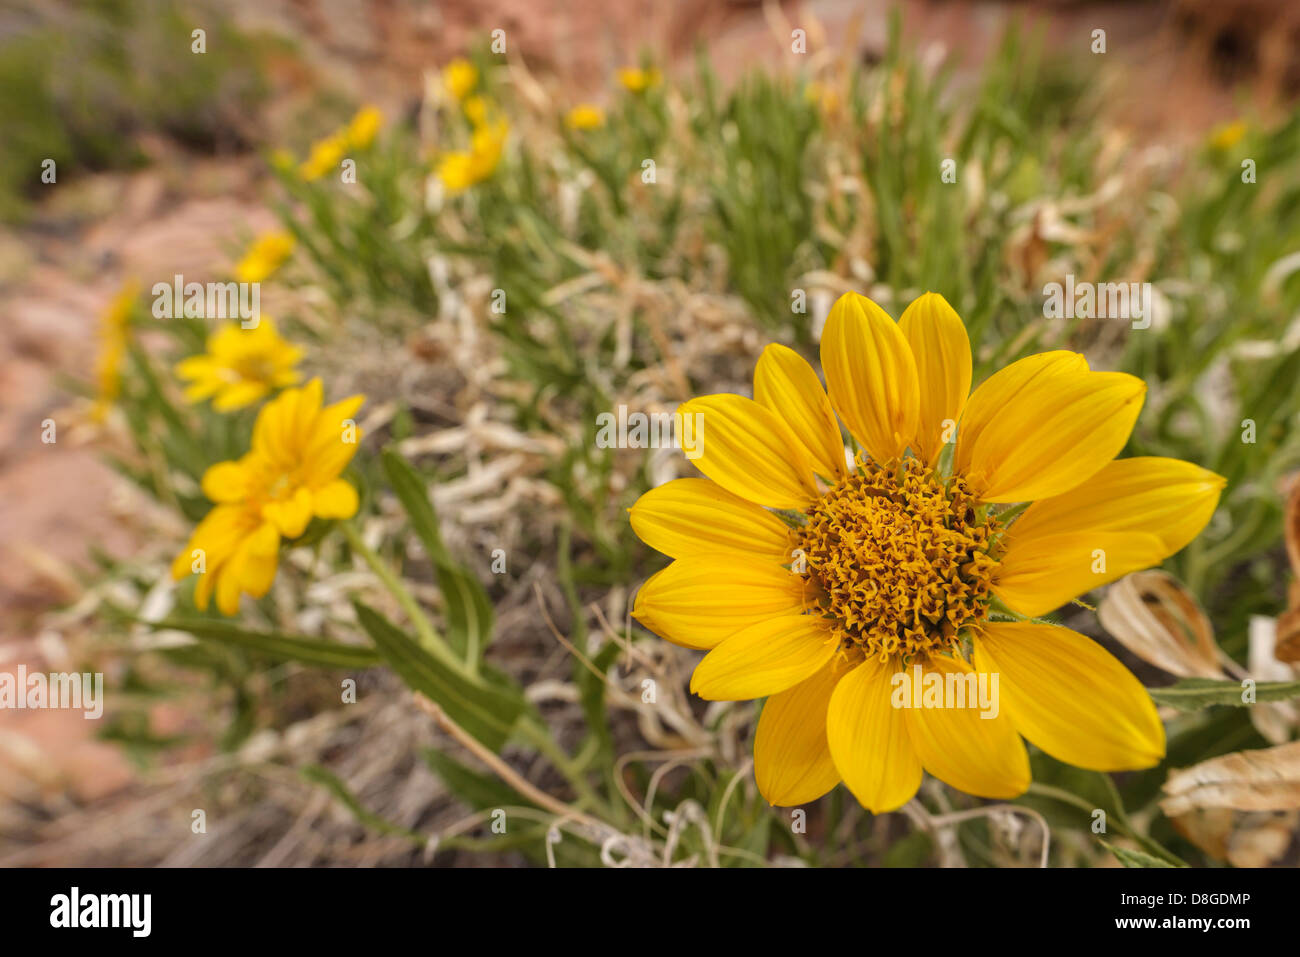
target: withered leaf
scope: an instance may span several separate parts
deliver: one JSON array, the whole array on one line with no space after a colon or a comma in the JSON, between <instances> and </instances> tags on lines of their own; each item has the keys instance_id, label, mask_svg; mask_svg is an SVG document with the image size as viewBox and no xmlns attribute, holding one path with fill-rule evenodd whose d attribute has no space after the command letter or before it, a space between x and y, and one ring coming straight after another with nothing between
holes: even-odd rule
<instances>
[{"instance_id":1,"label":"withered leaf","mask_svg":"<svg viewBox=\"0 0 1300 957\"><path fill-rule=\"evenodd\" d=\"M1171 774L1162 788L1168 796L1161 801L1161 809L1167 816L1174 817L1201 808L1226 808L1247 811L1300 809L1300 741L1268 748L1234 753L1214 758Z\"/></svg>"},{"instance_id":2,"label":"withered leaf","mask_svg":"<svg viewBox=\"0 0 1300 957\"><path fill-rule=\"evenodd\" d=\"M1221 657L1210 622L1192 595L1175 579L1164 571L1150 570L1133 573L1124 577L1111 587L1099 607L1098 616L1103 627L1129 650L1151 664L1179 677L1223 678L1224 674L1219 662Z\"/></svg>"}]
</instances>

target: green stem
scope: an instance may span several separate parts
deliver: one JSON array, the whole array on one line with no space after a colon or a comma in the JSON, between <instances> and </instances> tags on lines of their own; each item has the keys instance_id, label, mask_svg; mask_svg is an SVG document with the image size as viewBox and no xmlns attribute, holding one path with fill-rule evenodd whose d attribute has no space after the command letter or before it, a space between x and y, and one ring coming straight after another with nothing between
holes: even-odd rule
<instances>
[{"instance_id":1,"label":"green stem","mask_svg":"<svg viewBox=\"0 0 1300 957\"><path fill-rule=\"evenodd\" d=\"M539 721L529 720L527 717L518 724L519 733L530 743L560 771L573 787L579 798L579 803L599 812L608 819L611 812L609 807L592 788L577 764L559 745L552 736L549 728Z\"/></svg>"},{"instance_id":2,"label":"green stem","mask_svg":"<svg viewBox=\"0 0 1300 957\"><path fill-rule=\"evenodd\" d=\"M353 551L362 557L371 569L393 596L410 621L419 642L424 649L461 669L465 665L452 652L435 629L413 596L390 566L363 542L360 532L353 523L345 521L339 523Z\"/></svg>"}]
</instances>

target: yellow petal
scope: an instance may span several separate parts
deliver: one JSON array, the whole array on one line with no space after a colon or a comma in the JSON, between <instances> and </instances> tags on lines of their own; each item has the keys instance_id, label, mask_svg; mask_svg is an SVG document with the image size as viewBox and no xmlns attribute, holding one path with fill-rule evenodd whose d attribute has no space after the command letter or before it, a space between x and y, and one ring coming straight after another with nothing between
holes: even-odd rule
<instances>
[{"instance_id":1,"label":"yellow petal","mask_svg":"<svg viewBox=\"0 0 1300 957\"><path fill-rule=\"evenodd\" d=\"M1069 533L1015 538L993 574L991 590L1013 609L1028 617L1039 617L1083 594L1132 572L1159 564L1168 553L1161 539L1147 533L1082 531Z\"/></svg>"},{"instance_id":2,"label":"yellow petal","mask_svg":"<svg viewBox=\"0 0 1300 957\"><path fill-rule=\"evenodd\" d=\"M787 615L773 617L742 629L723 641L707 654L694 670L690 685L692 692L708 700L748 700L785 691L814 674L828 664L836 649L836 643L825 620L815 615Z\"/></svg>"},{"instance_id":3,"label":"yellow petal","mask_svg":"<svg viewBox=\"0 0 1300 957\"><path fill-rule=\"evenodd\" d=\"M909 738L903 715L891 705L891 678L895 669L892 663L885 664L873 657L853 669L838 682L831 696L827 717L827 742L835 765L844 782L863 806L875 814L895 810L914 796L921 782L923 766Z\"/></svg>"},{"instance_id":4,"label":"yellow petal","mask_svg":"<svg viewBox=\"0 0 1300 957\"><path fill-rule=\"evenodd\" d=\"M1154 705L1145 689L1123 665L1091 639L1063 627L1028 623L985 624L973 639L975 667L982 671L998 674L1001 698L1005 710L1020 733L1053 758L1098 772L1147 768L1158 764L1165 754L1165 734Z\"/></svg>"},{"instance_id":5,"label":"yellow petal","mask_svg":"<svg viewBox=\"0 0 1300 957\"><path fill-rule=\"evenodd\" d=\"M177 377L183 379L205 379L215 376L218 367L209 355L195 355L182 360L175 365L173 370Z\"/></svg>"},{"instance_id":6,"label":"yellow petal","mask_svg":"<svg viewBox=\"0 0 1300 957\"><path fill-rule=\"evenodd\" d=\"M735 555L709 555L680 558L647 580L637 594L633 616L646 627L668 640L689 648L710 649L747 626L775 616L798 613L806 606L804 580L776 564L750 563L738 560Z\"/></svg>"},{"instance_id":7,"label":"yellow petal","mask_svg":"<svg viewBox=\"0 0 1300 957\"><path fill-rule=\"evenodd\" d=\"M900 319L899 326L913 354L919 382L919 413L915 445L919 458L928 463L935 463L942 448L944 435L955 438L955 427L970 391L972 375L972 362L969 338L961 319L942 295L927 292L909 305Z\"/></svg>"},{"instance_id":8,"label":"yellow petal","mask_svg":"<svg viewBox=\"0 0 1300 957\"><path fill-rule=\"evenodd\" d=\"M267 384L257 381L243 381L230 384L220 390L213 402L213 410L220 412L229 412L253 404L268 394L270 390Z\"/></svg>"},{"instance_id":9,"label":"yellow petal","mask_svg":"<svg viewBox=\"0 0 1300 957\"><path fill-rule=\"evenodd\" d=\"M273 581L278 567L278 551L279 537L275 528L268 523L262 527L250 541L248 549L239 571L240 589L255 598L261 598L268 592Z\"/></svg>"},{"instance_id":10,"label":"yellow petal","mask_svg":"<svg viewBox=\"0 0 1300 957\"><path fill-rule=\"evenodd\" d=\"M789 528L775 515L727 491L715 482L699 478L684 478L671 481L642 495L630 510L630 523L637 536L649 546L673 558L712 553L736 552L758 560L766 560L779 564L791 561Z\"/></svg>"},{"instance_id":11,"label":"yellow petal","mask_svg":"<svg viewBox=\"0 0 1300 957\"><path fill-rule=\"evenodd\" d=\"M228 562L215 571L212 575L216 582L215 590L217 606L220 612L227 616L232 616L238 613L240 601L239 581L240 572L233 562Z\"/></svg>"},{"instance_id":12,"label":"yellow petal","mask_svg":"<svg viewBox=\"0 0 1300 957\"><path fill-rule=\"evenodd\" d=\"M313 507L313 495L307 487L299 487L289 499L266 503L261 510L261 515L268 522L272 523L284 537L292 539L301 535L312 517Z\"/></svg>"},{"instance_id":13,"label":"yellow petal","mask_svg":"<svg viewBox=\"0 0 1300 957\"><path fill-rule=\"evenodd\" d=\"M240 543L253 527L247 511L240 505L219 504L208 513L196 527L186 547L175 559L172 568L173 577L178 580L192 573L196 550L203 552L203 566L209 573L214 571L235 552Z\"/></svg>"},{"instance_id":14,"label":"yellow petal","mask_svg":"<svg viewBox=\"0 0 1300 957\"><path fill-rule=\"evenodd\" d=\"M827 713L832 692L846 670L840 663L834 661L796 686L772 696L766 701L759 719L754 742L754 774L760 792L771 805L785 807L808 803L824 795L839 782L840 776L831 757L827 740Z\"/></svg>"},{"instance_id":15,"label":"yellow petal","mask_svg":"<svg viewBox=\"0 0 1300 957\"><path fill-rule=\"evenodd\" d=\"M999 410L966 448L965 419L958 435L957 470L967 476L984 502L1022 502L1063 494L1093 476L1120 452L1128 439L1144 400L1146 387L1141 379L1122 373L1061 373L1062 363L1032 378ZM979 389L966 409L969 417Z\"/></svg>"},{"instance_id":16,"label":"yellow petal","mask_svg":"<svg viewBox=\"0 0 1300 957\"><path fill-rule=\"evenodd\" d=\"M355 455L363 432L355 423L355 415L365 400L365 395L354 395L320 410L304 420L301 426L306 436L303 456L305 466L316 481L323 481L338 476Z\"/></svg>"},{"instance_id":17,"label":"yellow petal","mask_svg":"<svg viewBox=\"0 0 1300 957\"><path fill-rule=\"evenodd\" d=\"M196 607L202 611L206 611L209 606L212 594L216 585L219 568L214 568L199 576L195 590L194 598Z\"/></svg>"},{"instance_id":18,"label":"yellow petal","mask_svg":"<svg viewBox=\"0 0 1300 957\"><path fill-rule=\"evenodd\" d=\"M1000 692L987 685L993 707L982 709L977 690L967 676L977 676L973 667L958 659L935 656L922 669L922 675L936 674L965 683L963 707L957 707L956 690L944 700L945 707L912 707L904 709L909 736L924 768L936 777L953 787L972 795L989 798L1012 798L1026 792L1031 779L1027 752L1010 718L1001 708Z\"/></svg>"},{"instance_id":19,"label":"yellow petal","mask_svg":"<svg viewBox=\"0 0 1300 957\"><path fill-rule=\"evenodd\" d=\"M832 480L842 478L847 470L843 439L828 397L811 365L792 349L778 344L770 344L765 349L756 367L754 377L754 399L772 411L788 425L818 473Z\"/></svg>"},{"instance_id":20,"label":"yellow petal","mask_svg":"<svg viewBox=\"0 0 1300 957\"><path fill-rule=\"evenodd\" d=\"M905 337L894 320L875 303L854 291L843 294L831 309L822 335L821 358L833 407L868 454L881 463L900 456L916 434L919 412L919 389L916 365Z\"/></svg>"},{"instance_id":21,"label":"yellow petal","mask_svg":"<svg viewBox=\"0 0 1300 957\"><path fill-rule=\"evenodd\" d=\"M1183 548L1205 527L1214 513L1226 480L1213 472L1181 460L1157 457L1137 457L1112 461L1084 483L1062 495L1034 502L1010 527L1005 540L1018 546L1038 537L1089 531L1144 532L1161 538L1167 556Z\"/></svg>"},{"instance_id":22,"label":"yellow petal","mask_svg":"<svg viewBox=\"0 0 1300 957\"><path fill-rule=\"evenodd\" d=\"M316 516L328 519L344 519L349 518L356 513L359 504L357 492L351 484L341 479L336 479L315 491L313 498L313 511Z\"/></svg>"},{"instance_id":23,"label":"yellow petal","mask_svg":"<svg viewBox=\"0 0 1300 957\"><path fill-rule=\"evenodd\" d=\"M208 468L201 479L201 487L205 495L212 501L218 503L231 503L244 500L250 493L253 482L253 476L247 464L242 460L220 462Z\"/></svg>"},{"instance_id":24,"label":"yellow petal","mask_svg":"<svg viewBox=\"0 0 1300 957\"><path fill-rule=\"evenodd\" d=\"M693 399L681 405L678 411L681 415L698 415L694 426L699 457L694 460L699 469L727 490L757 504L777 508L803 508L818 496L818 488L807 456L787 425L759 403L738 395L719 394Z\"/></svg>"},{"instance_id":25,"label":"yellow petal","mask_svg":"<svg viewBox=\"0 0 1300 957\"><path fill-rule=\"evenodd\" d=\"M1040 380L1050 382L1059 377L1076 375L1088 372L1087 362L1081 354L1059 350L1032 355L1008 365L985 380L969 397L960 419L954 458L954 470L961 474L970 474L972 451L985 430L1002 411L1013 404L1021 392Z\"/></svg>"}]
</instances>

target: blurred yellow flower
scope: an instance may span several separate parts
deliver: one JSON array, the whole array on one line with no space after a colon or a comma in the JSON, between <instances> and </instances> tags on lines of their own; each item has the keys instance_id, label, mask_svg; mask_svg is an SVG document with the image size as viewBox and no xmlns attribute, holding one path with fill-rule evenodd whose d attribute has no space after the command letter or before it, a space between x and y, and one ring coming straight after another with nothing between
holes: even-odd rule
<instances>
[{"instance_id":1,"label":"blurred yellow flower","mask_svg":"<svg viewBox=\"0 0 1300 957\"><path fill-rule=\"evenodd\" d=\"M462 104L463 111L472 126L478 127L487 124L492 110L487 100L482 95L474 95L466 98Z\"/></svg>"},{"instance_id":2,"label":"blurred yellow flower","mask_svg":"<svg viewBox=\"0 0 1300 957\"><path fill-rule=\"evenodd\" d=\"M360 149L366 149L372 144L378 132L384 124L384 115L381 110L372 105L365 105L353 117L346 129L345 136L348 145Z\"/></svg>"},{"instance_id":3,"label":"blurred yellow flower","mask_svg":"<svg viewBox=\"0 0 1300 957\"><path fill-rule=\"evenodd\" d=\"M91 413L94 421L102 422L120 393L121 381L121 369L127 352L130 319L140 291L136 280L127 280L100 316L98 334L101 345L96 359L95 374L97 389L97 397Z\"/></svg>"},{"instance_id":4,"label":"blurred yellow flower","mask_svg":"<svg viewBox=\"0 0 1300 957\"><path fill-rule=\"evenodd\" d=\"M823 114L829 115L836 112L840 101L838 92L832 87L818 81L812 81L805 88L805 97L806 101L819 107Z\"/></svg>"},{"instance_id":5,"label":"blurred yellow flower","mask_svg":"<svg viewBox=\"0 0 1300 957\"><path fill-rule=\"evenodd\" d=\"M345 131L338 131L313 143L309 156L299 167L299 174L303 180L312 181L320 178L338 167L344 158L349 144Z\"/></svg>"},{"instance_id":6,"label":"blurred yellow flower","mask_svg":"<svg viewBox=\"0 0 1300 957\"><path fill-rule=\"evenodd\" d=\"M463 101L477 85L479 77L478 69L470 62L463 58L457 58L450 62L444 69L442 75L444 85L450 95L458 102Z\"/></svg>"},{"instance_id":7,"label":"blurred yellow flower","mask_svg":"<svg viewBox=\"0 0 1300 957\"><path fill-rule=\"evenodd\" d=\"M284 231L269 231L258 236L235 268L235 277L240 282L260 282L268 278L282 265L292 252L295 246L295 240L292 234Z\"/></svg>"},{"instance_id":8,"label":"blurred yellow flower","mask_svg":"<svg viewBox=\"0 0 1300 957\"><path fill-rule=\"evenodd\" d=\"M618 71L619 82L629 91L635 93L641 93L653 86L658 85L662 79L662 75L658 68L652 67L647 69L637 68L623 68Z\"/></svg>"},{"instance_id":9,"label":"blurred yellow flower","mask_svg":"<svg viewBox=\"0 0 1300 957\"><path fill-rule=\"evenodd\" d=\"M303 352L279 336L271 320L264 317L254 328L245 329L236 323L230 323L208 337L205 354L188 357L177 364L174 371L179 378L189 382L185 392L185 399L192 403L212 398L215 411L226 412L250 405L277 389L295 384L301 378L296 366Z\"/></svg>"},{"instance_id":10,"label":"blurred yellow flower","mask_svg":"<svg viewBox=\"0 0 1300 957\"><path fill-rule=\"evenodd\" d=\"M1231 148L1241 141L1247 131L1247 124L1241 120L1236 121L1216 127L1211 133L1208 141L1211 148L1219 150L1226 150Z\"/></svg>"},{"instance_id":11,"label":"blurred yellow flower","mask_svg":"<svg viewBox=\"0 0 1300 957\"><path fill-rule=\"evenodd\" d=\"M566 115L565 123L572 130L588 130L598 128L605 123L605 114L601 108L592 104L585 103L574 106Z\"/></svg>"},{"instance_id":12,"label":"blurred yellow flower","mask_svg":"<svg viewBox=\"0 0 1300 957\"><path fill-rule=\"evenodd\" d=\"M222 615L236 614L242 592L258 599L267 593L277 571L280 540L300 537L312 518L347 519L359 508L356 490L339 476L355 454L361 432L351 420L366 398L358 394L322 409L322 386L317 378L302 388L287 390L262 408L255 423L250 451L238 460L218 463L207 470L201 481L203 492L216 505L195 529L185 549L176 556L170 572L176 581L195 573L200 575L195 594L196 606L205 611L214 592Z\"/></svg>"},{"instance_id":13,"label":"blurred yellow flower","mask_svg":"<svg viewBox=\"0 0 1300 957\"><path fill-rule=\"evenodd\" d=\"M292 169L296 162L293 152L284 148L276 148L271 153L269 157L269 162L272 168L282 172L286 172Z\"/></svg>"},{"instance_id":14,"label":"blurred yellow flower","mask_svg":"<svg viewBox=\"0 0 1300 957\"><path fill-rule=\"evenodd\" d=\"M454 151L443 154L440 160L437 173L445 188L453 193L462 191L490 177L499 164L508 130L508 123L503 119L474 130L469 151Z\"/></svg>"}]
</instances>

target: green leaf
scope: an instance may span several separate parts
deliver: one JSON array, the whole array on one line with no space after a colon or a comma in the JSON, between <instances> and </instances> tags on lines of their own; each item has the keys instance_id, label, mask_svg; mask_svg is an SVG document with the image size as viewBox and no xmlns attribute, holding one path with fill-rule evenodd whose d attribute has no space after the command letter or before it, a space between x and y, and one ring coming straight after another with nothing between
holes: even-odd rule
<instances>
[{"instance_id":1,"label":"green leaf","mask_svg":"<svg viewBox=\"0 0 1300 957\"><path fill-rule=\"evenodd\" d=\"M1244 686L1241 682L1200 678L1186 678L1166 688L1147 689L1156 703L1171 706L1181 711L1192 711L1215 705L1243 707L1251 704L1286 700L1300 696L1300 681L1284 682L1255 682L1254 687L1254 701L1243 701Z\"/></svg>"},{"instance_id":2,"label":"green leaf","mask_svg":"<svg viewBox=\"0 0 1300 957\"><path fill-rule=\"evenodd\" d=\"M306 779L322 785L347 807L362 824L381 833L406 837L422 845L427 844L429 839L424 835L388 821L364 807L343 781L330 771L318 765L310 765L301 769L301 773Z\"/></svg>"},{"instance_id":3,"label":"green leaf","mask_svg":"<svg viewBox=\"0 0 1300 957\"><path fill-rule=\"evenodd\" d=\"M381 456L383 467L390 482L435 568L445 607L444 634L448 644L457 654L478 661L491 639L493 627L493 608L485 589L472 573L455 562L442 541L437 517L424 479L405 459L392 449L385 449Z\"/></svg>"},{"instance_id":4,"label":"green leaf","mask_svg":"<svg viewBox=\"0 0 1300 957\"><path fill-rule=\"evenodd\" d=\"M475 810L532 804L499 779L474 771L452 758L433 749L423 749L422 755L431 768L454 795Z\"/></svg>"},{"instance_id":5,"label":"green leaf","mask_svg":"<svg viewBox=\"0 0 1300 957\"><path fill-rule=\"evenodd\" d=\"M445 607L444 635L449 645L459 654L469 659L479 660L491 639L494 620L492 604L484 588L469 570L447 564L437 564L437 576Z\"/></svg>"},{"instance_id":6,"label":"green leaf","mask_svg":"<svg viewBox=\"0 0 1300 957\"><path fill-rule=\"evenodd\" d=\"M1124 866L1130 868L1174 868L1174 865L1144 852L1117 847L1104 841L1100 841L1116 858Z\"/></svg>"},{"instance_id":7,"label":"green leaf","mask_svg":"<svg viewBox=\"0 0 1300 957\"><path fill-rule=\"evenodd\" d=\"M202 640L236 646L251 652L281 660L288 660L321 667L348 670L358 670L374 667L382 663L382 659L373 649L331 641L314 639L277 632L261 632L245 629L232 622L202 619L165 619L146 623L155 630L177 630L186 632Z\"/></svg>"},{"instance_id":8,"label":"green leaf","mask_svg":"<svg viewBox=\"0 0 1300 957\"><path fill-rule=\"evenodd\" d=\"M437 517L429 497L425 481L404 458L392 449L384 449L381 454L381 461L389 482L411 520L413 528L433 562L451 564L451 558L441 539Z\"/></svg>"},{"instance_id":9,"label":"green leaf","mask_svg":"<svg viewBox=\"0 0 1300 957\"><path fill-rule=\"evenodd\" d=\"M430 655L413 639L366 605L353 602L359 622L394 669L407 684L441 706L450 718L493 751L499 751L526 705L521 695L484 683Z\"/></svg>"},{"instance_id":10,"label":"green leaf","mask_svg":"<svg viewBox=\"0 0 1300 957\"><path fill-rule=\"evenodd\" d=\"M606 703L606 684L579 661L574 660L575 679L585 720L590 733L597 738L603 751L608 752L613 746ZM603 674L608 674L621 649L616 641L608 641L591 659L593 665Z\"/></svg>"}]
</instances>

